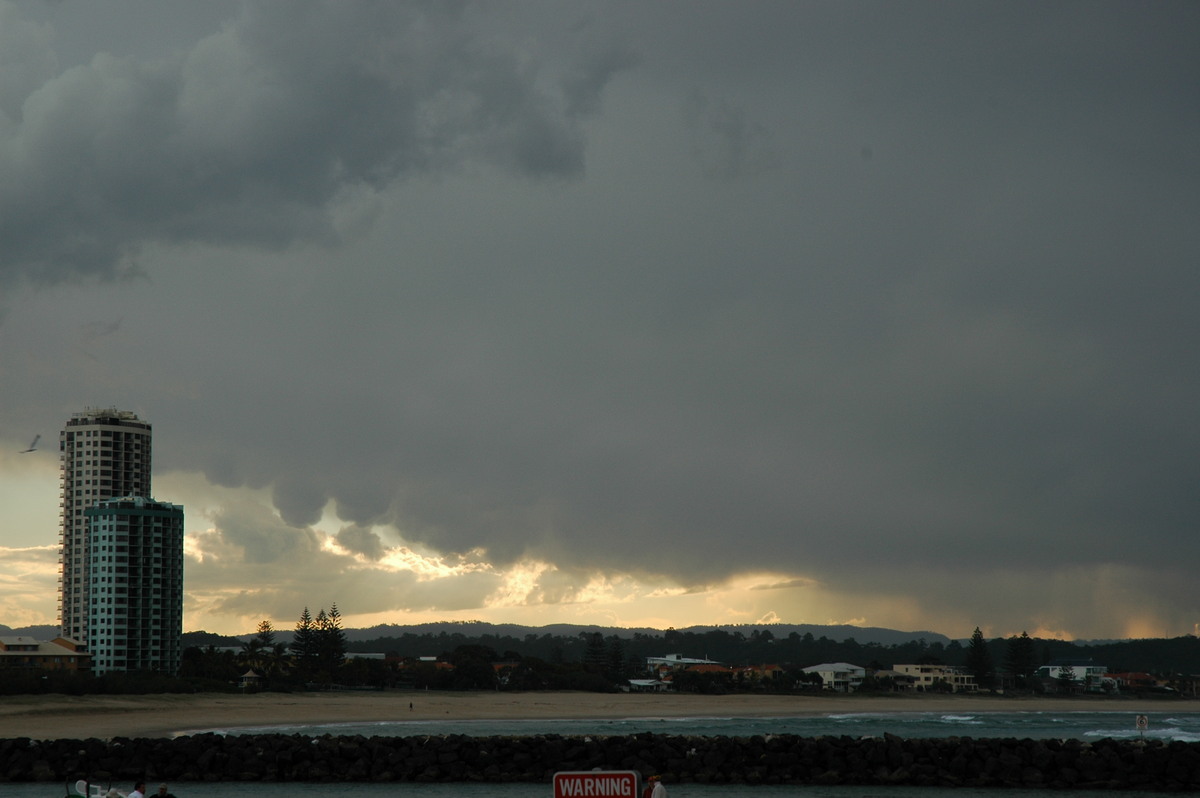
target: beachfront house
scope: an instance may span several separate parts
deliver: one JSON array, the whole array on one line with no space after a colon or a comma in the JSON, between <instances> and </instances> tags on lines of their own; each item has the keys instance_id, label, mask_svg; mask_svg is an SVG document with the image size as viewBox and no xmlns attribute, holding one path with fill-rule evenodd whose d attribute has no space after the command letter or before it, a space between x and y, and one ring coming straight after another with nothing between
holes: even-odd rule
<instances>
[{"instance_id":1,"label":"beachfront house","mask_svg":"<svg viewBox=\"0 0 1200 798\"><path fill-rule=\"evenodd\" d=\"M1082 692L1097 693L1112 691L1117 688L1117 681L1109 676L1107 667L1096 663L1090 659L1066 659L1054 660L1050 664L1041 666L1036 672L1036 676L1041 679L1049 691L1072 693Z\"/></svg>"},{"instance_id":2,"label":"beachfront house","mask_svg":"<svg viewBox=\"0 0 1200 798\"><path fill-rule=\"evenodd\" d=\"M802 668L804 673L815 673L821 677L823 689L846 693L853 692L858 689L866 675L865 668L845 662L825 663Z\"/></svg>"},{"instance_id":3,"label":"beachfront house","mask_svg":"<svg viewBox=\"0 0 1200 798\"><path fill-rule=\"evenodd\" d=\"M647 671L657 679L669 681L669 675L673 672L687 668L694 668L700 666L721 665L714 660L684 657L680 654L674 653L659 657L646 657Z\"/></svg>"}]
</instances>

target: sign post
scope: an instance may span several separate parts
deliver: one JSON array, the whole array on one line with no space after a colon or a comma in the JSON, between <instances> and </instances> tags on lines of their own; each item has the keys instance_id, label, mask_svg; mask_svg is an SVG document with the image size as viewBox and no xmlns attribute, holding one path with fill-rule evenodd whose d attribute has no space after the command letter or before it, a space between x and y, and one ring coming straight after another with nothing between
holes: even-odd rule
<instances>
[{"instance_id":1,"label":"sign post","mask_svg":"<svg viewBox=\"0 0 1200 798\"><path fill-rule=\"evenodd\" d=\"M1148 716L1144 715L1137 715L1135 719L1135 726L1139 731L1142 739L1144 740L1145 731L1148 729Z\"/></svg>"},{"instance_id":2,"label":"sign post","mask_svg":"<svg viewBox=\"0 0 1200 798\"><path fill-rule=\"evenodd\" d=\"M567 771L555 773L553 779L554 798L639 798L640 774L634 771L597 771Z\"/></svg>"}]
</instances>

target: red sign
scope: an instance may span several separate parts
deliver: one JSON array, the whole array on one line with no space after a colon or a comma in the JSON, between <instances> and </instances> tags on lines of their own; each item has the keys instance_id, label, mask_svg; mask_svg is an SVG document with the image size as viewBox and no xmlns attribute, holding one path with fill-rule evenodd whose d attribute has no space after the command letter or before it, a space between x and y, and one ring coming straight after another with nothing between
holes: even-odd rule
<instances>
[{"instance_id":1,"label":"red sign","mask_svg":"<svg viewBox=\"0 0 1200 798\"><path fill-rule=\"evenodd\" d=\"M639 773L633 771L582 771L578 772L556 772L553 778L554 798L638 798Z\"/></svg>"}]
</instances>

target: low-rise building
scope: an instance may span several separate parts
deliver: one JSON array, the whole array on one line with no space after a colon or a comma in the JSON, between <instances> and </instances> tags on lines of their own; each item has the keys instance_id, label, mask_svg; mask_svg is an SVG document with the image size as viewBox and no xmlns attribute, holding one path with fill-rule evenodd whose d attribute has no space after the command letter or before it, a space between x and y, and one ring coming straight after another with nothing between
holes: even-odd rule
<instances>
[{"instance_id":1,"label":"low-rise building","mask_svg":"<svg viewBox=\"0 0 1200 798\"><path fill-rule=\"evenodd\" d=\"M781 666L774 664L765 664L761 665L749 665L735 668L735 676L744 683L759 683L772 681L781 678L784 672Z\"/></svg>"},{"instance_id":2,"label":"low-rise building","mask_svg":"<svg viewBox=\"0 0 1200 798\"><path fill-rule=\"evenodd\" d=\"M90 666L90 654L83 650L78 642L66 637L58 637L51 641L41 641L25 636L0 636L0 669L65 670L84 670Z\"/></svg>"},{"instance_id":3,"label":"low-rise building","mask_svg":"<svg viewBox=\"0 0 1200 798\"><path fill-rule=\"evenodd\" d=\"M658 657L646 657L647 669L651 672L660 672L666 670L672 670L699 665L719 665L719 662L703 658L688 658L676 653Z\"/></svg>"},{"instance_id":4,"label":"low-rise building","mask_svg":"<svg viewBox=\"0 0 1200 798\"><path fill-rule=\"evenodd\" d=\"M926 691L937 690L948 690L952 692L975 692L978 688L973 675L963 667L926 663L917 663L913 664L895 664L893 670L912 679L912 685L914 689Z\"/></svg>"},{"instance_id":5,"label":"low-rise building","mask_svg":"<svg viewBox=\"0 0 1200 798\"><path fill-rule=\"evenodd\" d=\"M1148 673L1141 672L1106 673L1106 678L1112 679L1121 692L1134 692L1151 689L1157 685L1155 678Z\"/></svg>"},{"instance_id":6,"label":"low-rise building","mask_svg":"<svg viewBox=\"0 0 1200 798\"><path fill-rule=\"evenodd\" d=\"M869 674L876 680L877 685L885 686L893 692L915 692L916 680L914 676L894 669L880 669Z\"/></svg>"},{"instance_id":7,"label":"low-rise building","mask_svg":"<svg viewBox=\"0 0 1200 798\"><path fill-rule=\"evenodd\" d=\"M865 668L845 662L825 663L802 668L805 673L816 673L822 678L822 689L840 692L851 692L856 691L866 675Z\"/></svg>"},{"instance_id":8,"label":"low-rise building","mask_svg":"<svg viewBox=\"0 0 1200 798\"><path fill-rule=\"evenodd\" d=\"M1097 693L1115 689L1117 685L1116 680L1108 676L1106 667L1095 663L1093 659L1061 659L1042 666L1036 671L1036 676L1043 680L1047 688L1070 692L1090 692Z\"/></svg>"}]
</instances>

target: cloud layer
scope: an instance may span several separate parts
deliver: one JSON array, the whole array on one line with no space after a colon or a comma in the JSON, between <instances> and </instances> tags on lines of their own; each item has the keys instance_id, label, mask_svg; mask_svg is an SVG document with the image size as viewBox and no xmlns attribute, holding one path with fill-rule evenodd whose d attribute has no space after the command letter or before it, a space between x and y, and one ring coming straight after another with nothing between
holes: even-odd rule
<instances>
[{"instance_id":1,"label":"cloud layer","mask_svg":"<svg viewBox=\"0 0 1200 798\"><path fill-rule=\"evenodd\" d=\"M506 607L570 613L591 604L617 621L732 619L847 620L967 634L975 624L1003 633L1038 628L1088 636L1190 632L1200 613L1183 565L1197 557L1196 369L1200 175L1195 9L1187 4L1018 6L723 4L246 4L175 26L170 51L63 38L78 9L39 17L28 6L0 5L0 37L16 66L0 80L0 356L8 439L55 428L83 404L132 407L156 424L156 465L188 509L196 612L247 618L267 605L284 614L321 580L344 612L432 611L477 616ZM115 7L136 25L135 2Z\"/></svg>"},{"instance_id":2,"label":"cloud layer","mask_svg":"<svg viewBox=\"0 0 1200 798\"><path fill-rule=\"evenodd\" d=\"M337 241L331 205L348 191L382 188L411 175L448 169L477 158L526 176L576 177L583 168L583 142L576 120L595 111L607 80L628 61L618 51L583 49L567 75L547 80L535 54L520 52L491 33L478 10L458 5L370 3L348 12L335 4L263 2L242 5L228 22L177 56L149 61L99 52L88 62L49 76L55 62L43 28L21 21L8 5L11 37L23 44L14 57L23 69L7 76L0 95L3 184L0 202L1 277L49 284L80 275L110 277L129 267L147 243L241 243L277 249L300 241Z\"/></svg>"}]
</instances>

